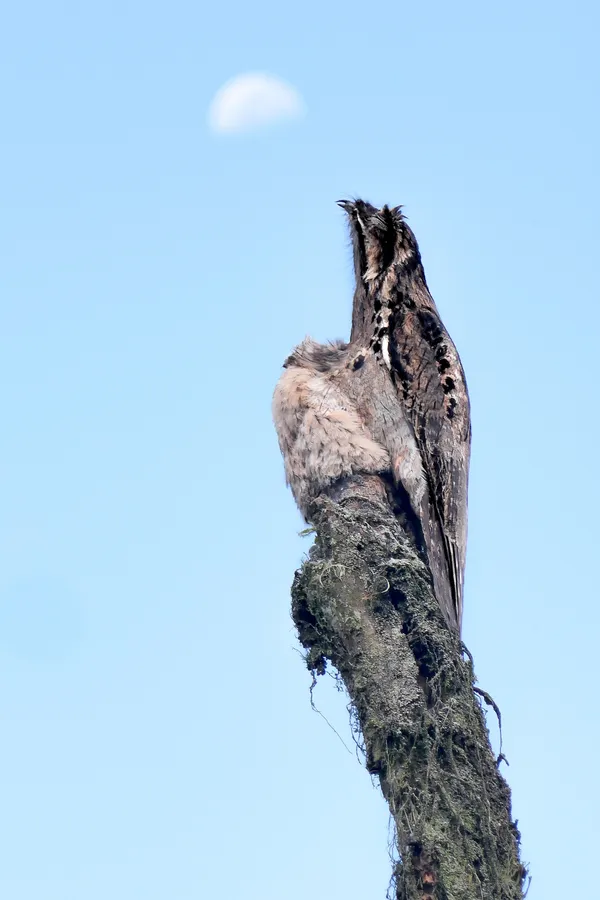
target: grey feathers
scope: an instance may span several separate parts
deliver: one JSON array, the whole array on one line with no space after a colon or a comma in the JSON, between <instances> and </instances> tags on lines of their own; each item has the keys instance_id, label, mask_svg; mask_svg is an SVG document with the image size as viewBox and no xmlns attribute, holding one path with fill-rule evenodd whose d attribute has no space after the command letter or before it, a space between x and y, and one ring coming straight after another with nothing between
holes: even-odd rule
<instances>
[{"instance_id":1,"label":"grey feathers","mask_svg":"<svg viewBox=\"0 0 600 900\"><path fill-rule=\"evenodd\" d=\"M284 367L297 367L309 369L322 373L331 372L342 364L347 354L348 344L341 341L333 341L326 344L320 344L307 337L303 342L294 349L284 363Z\"/></svg>"},{"instance_id":2,"label":"grey feathers","mask_svg":"<svg viewBox=\"0 0 600 900\"><path fill-rule=\"evenodd\" d=\"M306 518L310 502L324 489L344 476L363 473L378 474L389 470L390 463L388 451L375 441L361 420L349 397L344 392L340 372L346 359L344 344L320 345L308 338L294 350L285 363L286 368L277 384L273 399L273 416L284 461L287 482L302 513Z\"/></svg>"},{"instance_id":3,"label":"grey feathers","mask_svg":"<svg viewBox=\"0 0 600 900\"><path fill-rule=\"evenodd\" d=\"M356 279L350 343L319 344L307 338L288 358L273 399L273 411L288 482L305 517L311 500L338 478L351 474L386 474L407 497L425 552L440 605L450 627L460 630L467 531L467 495L470 443L470 406L464 373L455 347L442 322L426 282L417 241L399 207L378 209L360 200L340 203L348 215L353 246Z\"/></svg>"}]
</instances>

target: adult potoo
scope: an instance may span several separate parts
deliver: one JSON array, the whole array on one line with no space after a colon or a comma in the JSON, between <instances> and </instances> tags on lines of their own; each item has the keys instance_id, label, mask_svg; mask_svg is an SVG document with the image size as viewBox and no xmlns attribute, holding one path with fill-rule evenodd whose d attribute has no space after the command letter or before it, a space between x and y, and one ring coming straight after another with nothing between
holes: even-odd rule
<instances>
[{"instance_id":1,"label":"adult potoo","mask_svg":"<svg viewBox=\"0 0 600 900\"><path fill-rule=\"evenodd\" d=\"M448 622L460 631L462 614L464 573L467 537L467 502L471 431L469 397L463 368L455 346L442 321L427 284L417 241L399 207L377 209L364 201L347 202L341 204L348 214L353 242L357 285L353 315L351 344L362 345L375 355L392 380L406 416L413 428L427 489L418 497L408 484L404 484L421 524L437 597ZM376 438L389 447L389 427L382 430L372 425ZM403 483L401 468L391 451L392 466L398 481Z\"/></svg>"}]
</instances>

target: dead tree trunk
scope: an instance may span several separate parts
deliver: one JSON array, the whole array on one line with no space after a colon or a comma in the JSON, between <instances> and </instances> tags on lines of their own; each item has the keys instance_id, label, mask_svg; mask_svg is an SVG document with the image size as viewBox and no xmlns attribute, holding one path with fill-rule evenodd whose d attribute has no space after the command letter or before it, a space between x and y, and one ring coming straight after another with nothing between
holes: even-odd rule
<instances>
[{"instance_id":1,"label":"dead tree trunk","mask_svg":"<svg viewBox=\"0 0 600 900\"><path fill-rule=\"evenodd\" d=\"M318 536L308 558L294 579L292 612L301 643L306 648L308 669L319 675L330 662L341 675L356 713L362 734L368 772L377 775L395 823L399 858L395 873L397 900L521 900L525 871L519 859L519 832L511 817L510 792L492 752L482 711L475 692L472 662L458 636L447 627L433 592L431 573L389 505L385 484L375 475L344 479L313 503L310 515Z\"/></svg>"}]
</instances>

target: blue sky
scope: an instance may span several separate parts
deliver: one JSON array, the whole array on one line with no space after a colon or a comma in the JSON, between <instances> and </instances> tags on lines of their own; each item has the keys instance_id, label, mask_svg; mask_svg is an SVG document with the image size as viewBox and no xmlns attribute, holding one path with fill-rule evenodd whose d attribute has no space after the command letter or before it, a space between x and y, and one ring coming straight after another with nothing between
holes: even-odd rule
<instances>
[{"instance_id":1,"label":"blue sky","mask_svg":"<svg viewBox=\"0 0 600 900\"><path fill-rule=\"evenodd\" d=\"M377 203L402 203L420 242L430 286L463 358L472 395L474 431L464 637L476 659L479 680L502 707L509 779L533 881L529 900L562 900L573 881L573 859L594 859L599 840L597 653L598 613L598 277L598 12L589 4L381 3L228 4L105 2L47 4L36 0L6 8L0 40L2 214L0 218L2 410L0 536L0 699L1 743L0 893L9 900L188 900L227 897L300 900L310 891L346 900L385 895L389 874L386 809L370 779L309 702L310 679L299 656L289 615L289 583L308 542L285 484L269 407L284 356L308 332L320 340L348 335L352 288L351 258L338 198L356 194ZM210 100L228 78L247 71L272 72L294 85L306 103L306 117L248 135L213 135L206 126ZM345 702L328 678L316 690L315 701L349 744Z\"/></svg>"}]
</instances>

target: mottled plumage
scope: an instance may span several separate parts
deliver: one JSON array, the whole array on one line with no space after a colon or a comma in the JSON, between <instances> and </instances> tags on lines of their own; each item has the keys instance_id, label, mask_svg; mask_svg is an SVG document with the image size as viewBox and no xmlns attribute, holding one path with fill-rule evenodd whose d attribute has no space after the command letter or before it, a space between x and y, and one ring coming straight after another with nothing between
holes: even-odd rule
<instances>
[{"instance_id":1,"label":"mottled plumage","mask_svg":"<svg viewBox=\"0 0 600 900\"><path fill-rule=\"evenodd\" d=\"M378 210L366 202L342 203L349 216L353 238L357 279L366 295L357 309L370 312L369 321L354 319L353 338L368 336L369 348L389 372L398 392L404 411L414 430L428 489L420 499L405 485L422 526L438 599L450 623L460 630L467 537L467 502L471 428L469 398L463 369L454 344L443 324L427 285L417 241L399 208ZM404 481L392 452L392 464L398 481Z\"/></svg>"},{"instance_id":2,"label":"mottled plumage","mask_svg":"<svg viewBox=\"0 0 600 900\"><path fill-rule=\"evenodd\" d=\"M467 490L470 446L470 416L468 392L460 360L427 287L417 242L400 209L376 208L362 201L340 203L349 215L356 275L351 341L347 344L319 345L307 338L289 357L274 396L273 411L288 482L305 517L311 500L339 478L351 474L386 474L407 497L415 524L416 545L424 546L438 600L450 627L460 630L467 529Z\"/></svg>"}]
</instances>

